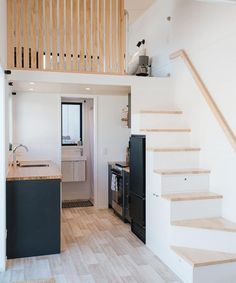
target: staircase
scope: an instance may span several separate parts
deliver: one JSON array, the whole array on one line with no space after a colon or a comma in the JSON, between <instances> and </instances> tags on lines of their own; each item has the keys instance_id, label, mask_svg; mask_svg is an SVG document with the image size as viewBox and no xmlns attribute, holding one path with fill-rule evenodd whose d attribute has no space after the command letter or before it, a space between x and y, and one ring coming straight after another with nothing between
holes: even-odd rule
<instances>
[{"instance_id":1,"label":"staircase","mask_svg":"<svg viewBox=\"0 0 236 283\"><path fill-rule=\"evenodd\" d=\"M158 256L186 283L231 283L236 282L236 224L221 217L221 204L223 197L211 191L210 182L210 168L199 168L199 154L201 150L198 145L192 145L191 136L191 130L186 123L183 112L177 109L142 109L135 118L139 123L139 133L146 134L147 152L147 178L146 183L147 189L146 208L147 246Z\"/></svg>"}]
</instances>

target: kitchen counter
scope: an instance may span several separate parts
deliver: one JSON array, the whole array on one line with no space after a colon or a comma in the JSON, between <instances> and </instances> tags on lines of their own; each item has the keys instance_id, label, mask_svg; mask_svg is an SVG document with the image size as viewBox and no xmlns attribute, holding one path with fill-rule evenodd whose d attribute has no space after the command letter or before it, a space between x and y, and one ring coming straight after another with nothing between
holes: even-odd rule
<instances>
[{"instance_id":1,"label":"kitchen counter","mask_svg":"<svg viewBox=\"0 0 236 283\"><path fill-rule=\"evenodd\" d=\"M31 167L9 166L9 170L6 183L7 187L6 192L7 207L6 212L7 232L7 258L11 259L54 254L60 253L61 245L61 187L61 170L51 161L25 161L19 163L23 166L46 164L49 166L43 167Z\"/></svg>"},{"instance_id":2,"label":"kitchen counter","mask_svg":"<svg viewBox=\"0 0 236 283\"><path fill-rule=\"evenodd\" d=\"M62 175L60 170L57 166L56 164L51 161L23 161L19 163L24 165L43 164L47 164L50 166L44 167L27 167L13 166L9 165L9 168L7 176L7 181L11 181L30 180L60 180L62 179Z\"/></svg>"},{"instance_id":3,"label":"kitchen counter","mask_svg":"<svg viewBox=\"0 0 236 283\"><path fill-rule=\"evenodd\" d=\"M130 167L125 167L127 168L123 168L123 171L129 173L130 173Z\"/></svg>"}]
</instances>

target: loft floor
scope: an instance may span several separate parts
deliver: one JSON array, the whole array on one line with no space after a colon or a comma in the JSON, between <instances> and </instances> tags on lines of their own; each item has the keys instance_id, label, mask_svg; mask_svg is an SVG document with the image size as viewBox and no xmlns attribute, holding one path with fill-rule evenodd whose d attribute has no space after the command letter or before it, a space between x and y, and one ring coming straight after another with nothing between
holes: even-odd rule
<instances>
[{"instance_id":1,"label":"loft floor","mask_svg":"<svg viewBox=\"0 0 236 283\"><path fill-rule=\"evenodd\" d=\"M8 268L6 272L0 275L0 283L7 283L25 280L31 280L53 278L59 283L90 283L95 282L100 283L123 282L136 283L149 283L153 282L158 283L180 283L181 281L155 256L146 247L138 238L130 232L130 226L124 223L109 210L97 210L93 207L83 208L63 209L62 216L62 247L63 251L60 255L56 255L10 260L8 262Z\"/></svg>"}]
</instances>

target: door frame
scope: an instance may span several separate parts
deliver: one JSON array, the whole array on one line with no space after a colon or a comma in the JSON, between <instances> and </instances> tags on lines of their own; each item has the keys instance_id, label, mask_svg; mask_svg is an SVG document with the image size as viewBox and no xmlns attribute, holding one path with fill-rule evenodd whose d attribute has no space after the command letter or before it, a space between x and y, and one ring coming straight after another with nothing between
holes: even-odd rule
<instances>
[{"instance_id":1,"label":"door frame","mask_svg":"<svg viewBox=\"0 0 236 283\"><path fill-rule=\"evenodd\" d=\"M6 88L5 75L3 70L0 65L0 157L1 155L0 162L0 272L5 271L6 265L6 167L7 165L6 160L7 160L6 153L7 155L6 146L6 109Z\"/></svg>"},{"instance_id":2,"label":"door frame","mask_svg":"<svg viewBox=\"0 0 236 283\"><path fill-rule=\"evenodd\" d=\"M93 140L94 154L93 159L94 175L93 179L94 189L94 206L98 208L99 207L98 192L98 176L97 172L98 168L98 136L97 132L98 124L98 99L96 95L80 94L60 94L59 99L59 111L60 115L59 122L60 120L59 127L61 130L61 102L62 98L88 99L92 99L93 101L93 109L94 113L93 118L93 127L94 125L93 134ZM58 137L60 141L60 146L61 144L61 131L58 132L60 132L60 136ZM60 152L61 154L61 149Z\"/></svg>"}]
</instances>

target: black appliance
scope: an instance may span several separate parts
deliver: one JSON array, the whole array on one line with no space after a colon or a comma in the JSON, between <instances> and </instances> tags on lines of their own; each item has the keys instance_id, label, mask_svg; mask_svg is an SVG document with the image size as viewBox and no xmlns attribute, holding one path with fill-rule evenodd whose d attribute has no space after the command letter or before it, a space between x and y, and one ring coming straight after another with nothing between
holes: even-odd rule
<instances>
[{"instance_id":1,"label":"black appliance","mask_svg":"<svg viewBox=\"0 0 236 283\"><path fill-rule=\"evenodd\" d=\"M146 239L146 211L145 213L146 205L146 137L143 135L132 135L130 139L130 189L129 194L130 192L129 206L131 222L131 231L135 234L145 243Z\"/></svg>"}]
</instances>

